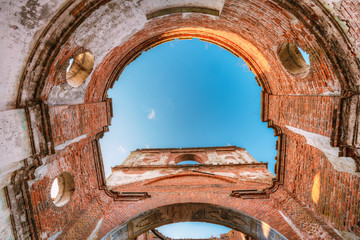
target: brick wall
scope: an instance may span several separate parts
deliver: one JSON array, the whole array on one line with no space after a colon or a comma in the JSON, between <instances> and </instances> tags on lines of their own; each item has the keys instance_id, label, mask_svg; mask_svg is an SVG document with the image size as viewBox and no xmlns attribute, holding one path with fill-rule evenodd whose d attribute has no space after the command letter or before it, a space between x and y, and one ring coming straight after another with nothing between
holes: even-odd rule
<instances>
[{"instance_id":1,"label":"brick wall","mask_svg":"<svg viewBox=\"0 0 360 240\"><path fill-rule=\"evenodd\" d=\"M324 154L317 149L306 144L302 137L287 132L288 138L285 151L285 189L271 194L273 199L240 199L232 197L226 192L214 192L210 189L200 192L163 191L151 193L151 198L136 202L124 202L114 201L98 188L98 175L99 169L95 169L92 139L108 123L106 105L103 101L107 90L125 67L144 50L171 39L197 37L218 44L246 60L256 74L265 92L271 94L269 104L268 119L283 127L288 125L329 137L333 131L334 110L338 108L339 97L311 96L330 92L338 94L342 90L358 91L359 84L354 82L356 76L357 53L351 49L351 44L359 45L357 1L343 0L336 13L345 19L349 28L348 35L355 41L348 45L342 43L334 28L325 31L330 26L317 7L306 5L306 1L293 5L288 1L243 1L229 0L225 5L219 18L211 17L201 14L175 14L153 19L138 28L134 28L130 35L113 45L101 44L108 38L96 39L101 33L91 25L81 25L83 18L91 16L90 12L101 8L100 3L86 13L92 3L79 3L71 14L67 12L50 23L59 32L63 31L64 36L48 34L39 45L38 51L25 68L23 89L27 100L32 96L40 96L43 101L54 105L49 108L51 131L54 144L58 145L88 133L87 137L43 159L43 165L35 172L36 182L31 185L30 191L34 212L34 217L40 238L45 239L60 231L64 233L62 238L79 239L86 238L100 219L104 218L98 236L103 236L118 225L144 211L168 204L194 202L217 204L241 211L264 221L291 239L298 239L298 235L280 214L279 210L291 219L300 231L315 238L331 238L332 230L328 228L333 226L341 230L354 232L359 235L359 178L351 174L335 171ZM93 32L95 37L87 42L95 41L99 47L95 57L98 64L85 84L77 88L70 88L66 83L64 76L67 60L82 48L75 43L77 26L83 32ZM310 54L311 67L309 75L303 78L296 78L285 70L276 54L281 43L295 42ZM69 171L75 177L75 191L69 203L58 209L52 204L49 193L52 182L61 171ZM60 22L70 19L69 15L79 17L76 21L60 28ZM53 55L48 54L47 48L54 49ZM334 36L331 41L325 39L330 35ZM55 46L58 39L62 45Z\"/></svg>"},{"instance_id":2,"label":"brick wall","mask_svg":"<svg viewBox=\"0 0 360 240\"><path fill-rule=\"evenodd\" d=\"M35 173L37 177L30 189L34 212L34 216L38 231L42 239L46 239L62 229L72 221L76 221L76 217L82 219L82 214L94 214L97 216L99 209L94 207L89 209L89 206L93 205L95 196L98 196L98 185L94 161L94 157L93 147L90 141L91 136L62 150L44 160L44 165L39 168ZM53 204L50 193L52 184L55 178L64 171L71 173L74 178L75 186L75 190L69 202L64 207L58 207ZM85 233L90 234L91 230ZM78 225L75 223L74 228ZM45 176L41 175L45 172Z\"/></svg>"},{"instance_id":3,"label":"brick wall","mask_svg":"<svg viewBox=\"0 0 360 240\"><path fill-rule=\"evenodd\" d=\"M57 145L63 143L68 140L71 140L82 135L90 133L96 133L101 131L103 126L107 126L108 121L107 117L107 113L106 102L101 102L97 103L89 104L71 105L67 105L53 106L49 108L49 113L50 117L52 134L54 145Z\"/></svg>"},{"instance_id":4,"label":"brick wall","mask_svg":"<svg viewBox=\"0 0 360 240\"><path fill-rule=\"evenodd\" d=\"M130 219L141 213L151 209L155 209L159 207L179 203L207 203L234 209L250 215L266 223L271 227L275 228L279 232L289 239L298 239L298 236L291 227L283 218L276 208L274 208L272 200L268 199L240 199L231 197L228 195L209 191L180 193L180 191L171 191L173 192L160 193L162 192L152 193L152 197L138 202L130 203L115 203L111 204L106 213L98 236L103 236L125 221Z\"/></svg>"},{"instance_id":5,"label":"brick wall","mask_svg":"<svg viewBox=\"0 0 360 240\"><path fill-rule=\"evenodd\" d=\"M331 137L333 129L333 119L336 118L334 111L339 109L339 97L321 96L284 96L270 95L268 104L269 108L269 112L268 119L273 121L276 125L284 127L287 125L318 134L329 137Z\"/></svg>"},{"instance_id":6,"label":"brick wall","mask_svg":"<svg viewBox=\"0 0 360 240\"><path fill-rule=\"evenodd\" d=\"M306 144L303 137L293 133L289 134L287 139L286 160L285 186L291 194L292 194L308 208L312 210L319 218L340 230L353 232L359 235L360 233L359 219L360 211L360 205L359 201L360 197L359 185L360 181L359 176L354 175L346 172L339 172L335 170L323 152L316 148Z\"/></svg>"}]
</instances>

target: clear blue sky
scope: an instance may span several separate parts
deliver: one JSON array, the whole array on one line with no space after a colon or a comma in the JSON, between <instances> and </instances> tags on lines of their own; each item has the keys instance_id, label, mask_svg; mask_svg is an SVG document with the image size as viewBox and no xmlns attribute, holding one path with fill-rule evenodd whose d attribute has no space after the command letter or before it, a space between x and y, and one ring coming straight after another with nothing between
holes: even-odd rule
<instances>
[{"instance_id":1,"label":"clear blue sky","mask_svg":"<svg viewBox=\"0 0 360 240\"><path fill-rule=\"evenodd\" d=\"M133 62L128 65L112 89L108 91L108 96L113 99L113 109L114 115L110 129L100 141L102 150L106 177L111 173L111 166L120 165L130 152L139 148L196 147L235 145L245 148L258 161L269 162L269 171L274 172L275 143L276 139L272 129L267 128L267 123L262 123L260 119L260 110L261 90L244 61L216 45L195 39L193 40L177 40L160 45L144 53ZM177 230L174 232L184 232L184 230Z\"/></svg>"},{"instance_id":2,"label":"clear blue sky","mask_svg":"<svg viewBox=\"0 0 360 240\"><path fill-rule=\"evenodd\" d=\"M177 238L201 238L220 237L220 234L227 233L232 229L226 227L214 224L209 223L197 222L180 222L182 223L177 223L165 225L156 229L166 237Z\"/></svg>"}]
</instances>

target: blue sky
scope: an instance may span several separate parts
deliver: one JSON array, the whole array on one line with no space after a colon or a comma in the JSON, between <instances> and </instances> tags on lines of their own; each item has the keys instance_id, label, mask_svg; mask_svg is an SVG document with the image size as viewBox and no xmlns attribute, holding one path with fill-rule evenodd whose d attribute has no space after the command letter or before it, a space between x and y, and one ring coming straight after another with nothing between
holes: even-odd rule
<instances>
[{"instance_id":1,"label":"blue sky","mask_svg":"<svg viewBox=\"0 0 360 240\"><path fill-rule=\"evenodd\" d=\"M191 40L176 40L162 44L142 54L135 61L128 65L112 89L108 90L108 95L113 101L113 109L114 115L110 129L100 141L102 150L106 177L111 173L111 166L120 165L130 152L139 148L157 148L198 147L235 145L245 148L256 160L269 163L269 170L274 173L275 155L275 139L273 129L267 128L267 124L260 121L260 111L261 87L259 87L244 61L216 45L195 39ZM185 232L177 229L175 232Z\"/></svg>"},{"instance_id":2,"label":"blue sky","mask_svg":"<svg viewBox=\"0 0 360 240\"><path fill-rule=\"evenodd\" d=\"M216 237L220 237L220 234L227 233L232 229L222 226L209 223L197 222L180 222L182 223L177 223L165 225L156 229L166 237L176 238L180 239L181 238L203 238Z\"/></svg>"}]
</instances>

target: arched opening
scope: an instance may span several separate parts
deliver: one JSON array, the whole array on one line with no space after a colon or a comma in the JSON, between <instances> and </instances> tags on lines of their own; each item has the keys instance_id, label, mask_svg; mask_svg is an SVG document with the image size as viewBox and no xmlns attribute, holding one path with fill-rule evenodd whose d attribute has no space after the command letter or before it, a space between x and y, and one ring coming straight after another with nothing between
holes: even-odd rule
<instances>
[{"instance_id":1,"label":"arched opening","mask_svg":"<svg viewBox=\"0 0 360 240\"><path fill-rule=\"evenodd\" d=\"M179 165L199 165L200 163L196 161L192 160L184 160L176 164Z\"/></svg>"},{"instance_id":2,"label":"arched opening","mask_svg":"<svg viewBox=\"0 0 360 240\"><path fill-rule=\"evenodd\" d=\"M210 239L215 237L219 239L221 235L227 234L233 229L216 224L199 222L181 222L179 223L174 223L165 225L152 230L152 232L158 233L166 238L177 239Z\"/></svg>"},{"instance_id":3,"label":"arched opening","mask_svg":"<svg viewBox=\"0 0 360 240\"><path fill-rule=\"evenodd\" d=\"M202 160L200 157L194 154L184 154L177 157L176 156L175 163L178 165L182 165L187 164L196 165L201 164Z\"/></svg>"},{"instance_id":4,"label":"arched opening","mask_svg":"<svg viewBox=\"0 0 360 240\"><path fill-rule=\"evenodd\" d=\"M126 222L118 226L107 234L103 239L134 239L144 233L152 229L172 223L183 222L206 222L225 226L240 232L254 239L278 239L285 240L286 238L279 232L260 220L241 212L233 209L223 207L216 205L200 203L185 203L181 204L177 204L164 206L144 212L130 219Z\"/></svg>"},{"instance_id":5,"label":"arched opening","mask_svg":"<svg viewBox=\"0 0 360 240\"><path fill-rule=\"evenodd\" d=\"M140 148L162 148L237 145L245 148L260 162L270 162L270 171L274 173L275 141L272 129L268 129L260 118L260 108L261 90L255 77L242 59L214 44L195 39L183 41L176 40L159 45L145 52L127 67L121 75L119 80L109 92L108 96L112 98L114 116L108 133L100 140L106 173L111 166L122 164L120 158L125 159L131 151ZM255 122L261 127L250 128L245 127ZM256 144L261 145L262 151L256 151ZM149 135L135 138L139 134L149 133ZM154 129L160 125L162 129L158 131ZM110 154L115 148L118 154ZM170 122L176 123L172 126L166 125ZM126 141L121 142L121 135ZM264 142L270 143L266 148ZM252 141L255 145L247 144ZM247 117L254 117L252 121ZM174 100L176 96L179 100ZM114 133L114 137L109 136Z\"/></svg>"},{"instance_id":6,"label":"arched opening","mask_svg":"<svg viewBox=\"0 0 360 240\"><path fill-rule=\"evenodd\" d=\"M92 71L94 65L94 61L95 59L93 54L89 51L85 51L83 52L78 54L73 58L69 59L68 66L66 70L66 80L68 84L72 87L78 87L84 83Z\"/></svg>"}]
</instances>

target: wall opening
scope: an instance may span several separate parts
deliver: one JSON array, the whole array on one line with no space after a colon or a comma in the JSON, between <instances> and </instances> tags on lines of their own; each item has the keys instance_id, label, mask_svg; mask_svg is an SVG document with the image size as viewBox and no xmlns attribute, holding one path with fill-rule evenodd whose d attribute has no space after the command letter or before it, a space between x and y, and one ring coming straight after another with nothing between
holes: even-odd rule
<instances>
[{"instance_id":1,"label":"wall opening","mask_svg":"<svg viewBox=\"0 0 360 240\"><path fill-rule=\"evenodd\" d=\"M200 164L202 161L202 159L198 156L194 154L184 154L177 157L176 156L175 163L178 165L183 165L187 164L196 165Z\"/></svg>"},{"instance_id":2,"label":"wall opening","mask_svg":"<svg viewBox=\"0 0 360 240\"><path fill-rule=\"evenodd\" d=\"M216 45L196 39L188 40L176 40L163 43L143 53L126 67L112 89L107 92L108 97L112 98L114 116L109 131L100 141L106 177L110 175L112 166L120 165L131 152L140 148L172 148L203 147L235 145L245 148L259 162L269 162L269 170L274 173L274 168L276 152L275 147L276 138L272 129L268 128L266 123L261 122L260 116L261 88L245 62L231 53Z\"/></svg>"},{"instance_id":3,"label":"wall opening","mask_svg":"<svg viewBox=\"0 0 360 240\"><path fill-rule=\"evenodd\" d=\"M69 85L73 87L78 87L84 83L92 71L93 70L94 62L95 59L93 54L89 51L85 51L77 55L69 60L69 65L66 71L66 79Z\"/></svg>"},{"instance_id":4,"label":"wall opening","mask_svg":"<svg viewBox=\"0 0 360 240\"><path fill-rule=\"evenodd\" d=\"M182 222L178 223L175 223L162 226L156 229L158 231L165 236L174 239L196 239L216 237L219 238L221 234L230 233L228 232L232 230L230 228L220 225L202 222Z\"/></svg>"},{"instance_id":5,"label":"wall opening","mask_svg":"<svg viewBox=\"0 0 360 240\"><path fill-rule=\"evenodd\" d=\"M130 236L137 237L155 228L162 230L167 227L161 228L165 225L172 226L180 225L172 223L181 223L186 222L187 225L195 227L196 229L196 223L204 223L205 226L209 226L205 223L210 223L223 226L220 231L226 231L232 229L244 234L254 239L277 239L281 240L286 239L283 235L266 223L245 213L233 209L211 204L201 203L184 203L180 204L176 204L163 206L143 212L139 214L111 230L103 239L128 239ZM134 227L130 228L127 227L129 224ZM164 232L162 233L169 234L169 232ZM242 238L234 238L238 240ZM195 221L195 226L193 225Z\"/></svg>"},{"instance_id":6,"label":"wall opening","mask_svg":"<svg viewBox=\"0 0 360 240\"><path fill-rule=\"evenodd\" d=\"M200 165L200 163L196 161L192 160L184 160L176 164L179 165Z\"/></svg>"},{"instance_id":7,"label":"wall opening","mask_svg":"<svg viewBox=\"0 0 360 240\"><path fill-rule=\"evenodd\" d=\"M63 172L55 178L52 184L51 189L50 195L53 202L57 207L61 207L68 203L75 189L75 185L73 177L70 173L66 172Z\"/></svg>"},{"instance_id":8,"label":"wall opening","mask_svg":"<svg viewBox=\"0 0 360 240\"><path fill-rule=\"evenodd\" d=\"M290 43L286 42L281 45L278 50L278 56L282 64L287 71L293 75L297 77L303 78L307 76L310 70L310 66L309 55L294 43Z\"/></svg>"}]
</instances>

